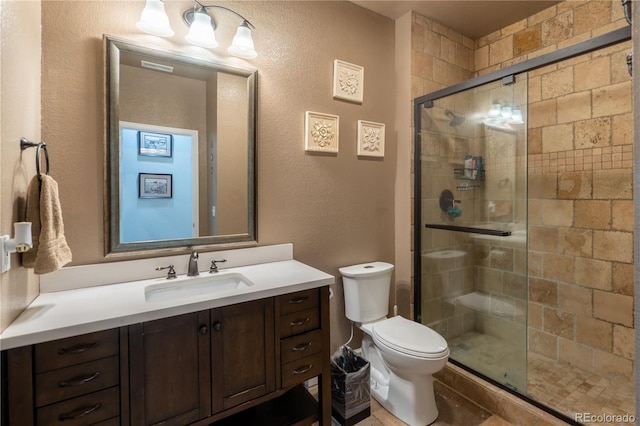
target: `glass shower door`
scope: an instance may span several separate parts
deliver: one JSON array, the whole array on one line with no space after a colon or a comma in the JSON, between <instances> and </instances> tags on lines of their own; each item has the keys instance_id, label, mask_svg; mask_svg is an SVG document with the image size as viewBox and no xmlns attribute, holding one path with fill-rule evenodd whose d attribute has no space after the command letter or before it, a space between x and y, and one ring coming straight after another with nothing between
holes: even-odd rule
<instances>
[{"instance_id":1,"label":"glass shower door","mask_svg":"<svg viewBox=\"0 0 640 426\"><path fill-rule=\"evenodd\" d=\"M420 173L419 190L420 198L419 236L420 242L419 287L415 293L419 298L417 317L419 321L439 332L448 342L451 352L450 359L521 393L526 393L527 377L527 138L526 130L527 104L527 74L521 74L442 97L425 100L417 106L416 125L420 143L417 150L419 155L416 173Z\"/></svg>"}]
</instances>

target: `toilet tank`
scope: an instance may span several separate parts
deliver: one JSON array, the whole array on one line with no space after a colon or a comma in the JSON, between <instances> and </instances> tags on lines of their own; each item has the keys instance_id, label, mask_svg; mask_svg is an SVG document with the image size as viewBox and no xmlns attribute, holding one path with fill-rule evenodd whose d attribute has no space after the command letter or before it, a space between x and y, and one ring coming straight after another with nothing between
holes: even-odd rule
<instances>
[{"instance_id":1,"label":"toilet tank","mask_svg":"<svg viewBox=\"0 0 640 426\"><path fill-rule=\"evenodd\" d=\"M343 281L345 304L345 313L347 318L354 322L365 323L381 319L387 316L388 311L391 276L394 266L388 263L380 262L373 262L339 268Z\"/></svg>"}]
</instances>

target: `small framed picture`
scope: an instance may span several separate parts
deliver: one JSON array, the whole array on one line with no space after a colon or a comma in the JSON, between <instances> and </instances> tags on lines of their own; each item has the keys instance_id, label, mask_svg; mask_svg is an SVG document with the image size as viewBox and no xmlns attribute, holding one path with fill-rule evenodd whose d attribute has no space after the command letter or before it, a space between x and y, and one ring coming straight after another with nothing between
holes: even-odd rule
<instances>
[{"instance_id":1,"label":"small framed picture","mask_svg":"<svg viewBox=\"0 0 640 426\"><path fill-rule=\"evenodd\" d=\"M149 156L172 157L172 136L173 135L140 131L139 134L139 155Z\"/></svg>"},{"instance_id":2,"label":"small framed picture","mask_svg":"<svg viewBox=\"0 0 640 426\"><path fill-rule=\"evenodd\" d=\"M361 103L363 102L364 82L364 67L336 59L334 60L333 81L333 97L337 99L342 99L354 102Z\"/></svg>"},{"instance_id":3,"label":"small framed picture","mask_svg":"<svg viewBox=\"0 0 640 426\"><path fill-rule=\"evenodd\" d=\"M339 146L339 116L336 115L305 111L305 151L309 151L333 153L337 153Z\"/></svg>"},{"instance_id":4,"label":"small framed picture","mask_svg":"<svg viewBox=\"0 0 640 426\"><path fill-rule=\"evenodd\" d=\"M172 198L172 174L159 174L139 173L139 198Z\"/></svg>"},{"instance_id":5,"label":"small framed picture","mask_svg":"<svg viewBox=\"0 0 640 426\"><path fill-rule=\"evenodd\" d=\"M385 124L361 120L358 120L357 143L357 156L384 157L385 139Z\"/></svg>"}]
</instances>

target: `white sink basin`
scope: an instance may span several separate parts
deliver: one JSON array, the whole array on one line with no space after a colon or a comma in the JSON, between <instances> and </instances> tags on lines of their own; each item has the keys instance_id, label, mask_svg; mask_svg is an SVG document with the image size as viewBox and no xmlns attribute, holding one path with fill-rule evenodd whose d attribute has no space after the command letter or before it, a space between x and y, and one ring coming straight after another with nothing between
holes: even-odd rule
<instances>
[{"instance_id":1,"label":"white sink basin","mask_svg":"<svg viewBox=\"0 0 640 426\"><path fill-rule=\"evenodd\" d=\"M226 293L251 287L253 283L240 273L220 273L218 274L208 274L195 277L180 277L175 280L168 280L160 284L149 285L145 287L145 298L146 302L159 302L199 296L210 296L216 293Z\"/></svg>"}]
</instances>

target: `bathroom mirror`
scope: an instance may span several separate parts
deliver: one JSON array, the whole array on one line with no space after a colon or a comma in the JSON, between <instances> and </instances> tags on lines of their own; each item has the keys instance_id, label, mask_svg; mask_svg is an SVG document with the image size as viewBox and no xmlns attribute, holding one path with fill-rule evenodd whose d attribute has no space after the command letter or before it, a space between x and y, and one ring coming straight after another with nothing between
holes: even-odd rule
<instances>
[{"instance_id":1,"label":"bathroom mirror","mask_svg":"<svg viewBox=\"0 0 640 426\"><path fill-rule=\"evenodd\" d=\"M105 243L107 253L171 249L218 244L250 245L256 243L255 192L254 172L255 164L255 116L257 71L220 64L212 61L134 43L105 35L107 100L106 198Z\"/></svg>"}]
</instances>

